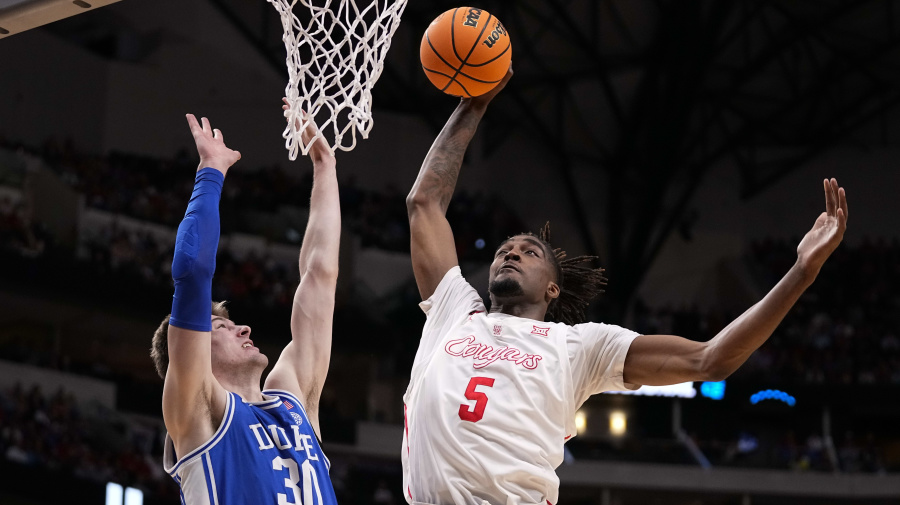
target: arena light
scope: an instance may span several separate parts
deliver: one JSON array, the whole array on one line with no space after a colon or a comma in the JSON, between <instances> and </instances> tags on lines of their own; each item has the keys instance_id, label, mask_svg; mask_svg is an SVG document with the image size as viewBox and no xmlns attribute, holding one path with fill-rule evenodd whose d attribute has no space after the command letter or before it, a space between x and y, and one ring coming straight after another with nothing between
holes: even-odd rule
<instances>
[{"instance_id":1,"label":"arena light","mask_svg":"<svg viewBox=\"0 0 900 505\"><path fill-rule=\"evenodd\" d=\"M123 499L124 491L122 485L111 482L108 482L106 488L106 498L105 505L123 505Z\"/></svg>"},{"instance_id":2,"label":"arena light","mask_svg":"<svg viewBox=\"0 0 900 505\"><path fill-rule=\"evenodd\" d=\"M695 398L697 392L693 385L693 382L683 382L685 383L663 386L643 386L636 390L622 391L608 391L603 394L615 394L641 396L664 397Z\"/></svg>"},{"instance_id":3,"label":"arena light","mask_svg":"<svg viewBox=\"0 0 900 505\"><path fill-rule=\"evenodd\" d=\"M576 430L577 434L581 434L585 431L587 422L587 416L584 410L578 410L575 415L575 422Z\"/></svg>"},{"instance_id":4,"label":"arena light","mask_svg":"<svg viewBox=\"0 0 900 505\"><path fill-rule=\"evenodd\" d=\"M124 489L120 484L109 482L106 487L106 494L105 505L143 505L143 492L138 489L129 487Z\"/></svg>"},{"instance_id":5,"label":"arena light","mask_svg":"<svg viewBox=\"0 0 900 505\"><path fill-rule=\"evenodd\" d=\"M750 403L754 405L762 401L771 399L772 400L780 401L792 407L796 404L796 399L787 393L779 390L773 390L770 389L766 390L762 390L750 396Z\"/></svg>"},{"instance_id":6,"label":"arena light","mask_svg":"<svg viewBox=\"0 0 900 505\"><path fill-rule=\"evenodd\" d=\"M125 496L124 505L143 505L143 492L139 489L128 487L125 491Z\"/></svg>"},{"instance_id":7,"label":"arena light","mask_svg":"<svg viewBox=\"0 0 900 505\"><path fill-rule=\"evenodd\" d=\"M711 382L704 382L701 384L700 391L702 396L715 400L721 400L724 398L725 390L725 381Z\"/></svg>"},{"instance_id":8,"label":"arena light","mask_svg":"<svg viewBox=\"0 0 900 505\"><path fill-rule=\"evenodd\" d=\"M627 419L625 413L621 411L611 411L609 418L610 431L612 435L618 437L624 435L627 429Z\"/></svg>"}]
</instances>

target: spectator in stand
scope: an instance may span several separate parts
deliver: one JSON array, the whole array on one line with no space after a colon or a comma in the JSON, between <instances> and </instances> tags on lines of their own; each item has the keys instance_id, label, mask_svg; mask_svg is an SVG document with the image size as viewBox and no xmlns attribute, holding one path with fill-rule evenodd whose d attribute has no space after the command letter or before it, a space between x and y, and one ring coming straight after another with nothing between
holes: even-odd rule
<instances>
[{"instance_id":1,"label":"spectator in stand","mask_svg":"<svg viewBox=\"0 0 900 505\"><path fill-rule=\"evenodd\" d=\"M887 287L900 283L900 242L866 241L857 247L847 246L836 251L833 258L839 266L827 264L828 275L821 284L817 283L802 297L775 332L767 345L762 347L735 376L733 380L762 380L770 382L797 382L813 384L900 384L900 302ZM717 332L730 317L726 313L704 312L694 307L673 308L669 307L651 308L639 300L634 309L635 327L645 333L673 331L677 333L684 327L699 328L701 339ZM768 286L774 274L792 259L793 249L788 243L768 240L752 244L749 255L750 264ZM860 299L846 299L846 292L863 293Z\"/></svg>"},{"instance_id":2,"label":"spectator in stand","mask_svg":"<svg viewBox=\"0 0 900 505\"><path fill-rule=\"evenodd\" d=\"M30 209L24 203L20 202L14 204L9 197L3 197L0 201L0 247L17 252L24 257L37 257L43 255L45 248L45 243L42 232L36 224L32 221Z\"/></svg>"},{"instance_id":3,"label":"spectator in stand","mask_svg":"<svg viewBox=\"0 0 900 505\"><path fill-rule=\"evenodd\" d=\"M69 140L61 142L51 140L39 149L31 149L76 190L84 194L90 207L174 227L180 222L182 202L189 197L192 187L176 176L188 165L186 151L182 150L169 160L113 152L108 157L81 153ZM362 238L363 246L398 251L408 251L409 237L403 193L392 186L381 192L361 190L351 176L342 192L342 211L349 228ZM238 218L231 210L239 205L242 211L277 213L281 207L297 204L292 195L310 193L312 181L311 172L295 178L277 166L237 174L235 183L222 191L222 231L255 232L251 223ZM447 218L460 230L457 245L462 259L484 259L485 252L475 246L477 239L492 243L526 228L509 207L493 195L462 193L457 198L458 204ZM284 241L288 237L275 237Z\"/></svg>"},{"instance_id":4,"label":"spectator in stand","mask_svg":"<svg viewBox=\"0 0 900 505\"><path fill-rule=\"evenodd\" d=\"M111 450L108 442L97 437L96 433L117 433L122 427L112 425L108 418L93 416L85 419L79 409L73 396L60 389L48 399L38 385L27 389L19 382L9 391L0 391L0 455L9 462L63 471L70 474L104 483L114 478L120 482L150 490L172 501L177 494L162 473L153 471L147 460L158 460L161 456L161 447L157 444L155 453L151 454L152 444L142 444L137 426L126 424L126 441L121 450Z\"/></svg>"}]
</instances>

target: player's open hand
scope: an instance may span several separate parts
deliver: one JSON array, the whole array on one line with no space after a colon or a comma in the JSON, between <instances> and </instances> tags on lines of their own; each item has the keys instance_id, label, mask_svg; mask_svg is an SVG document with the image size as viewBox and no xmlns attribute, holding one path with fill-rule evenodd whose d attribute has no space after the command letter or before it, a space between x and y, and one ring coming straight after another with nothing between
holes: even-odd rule
<instances>
[{"instance_id":1,"label":"player's open hand","mask_svg":"<svg viewBox=\"0 0 900 505\"><path fill-rule=\"evenodd\" d=\"M826 260L841 242L846 228L848 210L846 196L844 188L838 186L836 179L824 180L826 210L817 219L812 229L804 236L798 247L798 261L801 267L808 273L813 276L817 274Z\"/></svg>"},{"instance_id":2,"label":"player's open hand","mask_svg":"<svg viewBox=\"0 0 900 505\"><path fill-rule=\"evenodd\" d=\"M220 130L211 128L209 121L206 117L201 117L202 127L193 114L185 114L200 157L199 170L206 167L214 168L226 175L229 168L242 157L240 153L227 147L224 142L224 136Z\"/></svg>"},{"instance_id":3,"label":"player's open hand","mask_svg":"<svg viewBox=\"0 0 900 505\"><path fill-rule=\"evenodd\" d=\"M334 158L334 154L331 148L321 135L310 148L309 153L310 158L315 162L319 161L326 158ZM310 120L307 126L301 134L301 139L304 145L308 144L318 133L318 128L314 120ZM283 103L282 108L288 121L291 121L288 112L290 110L290 103L287 98L282 98ZM301 117L295 120L294 130L299 130L302 125ZM304 110L300 112L305 118L306 114Z\"/></svg>"}]
</instances>

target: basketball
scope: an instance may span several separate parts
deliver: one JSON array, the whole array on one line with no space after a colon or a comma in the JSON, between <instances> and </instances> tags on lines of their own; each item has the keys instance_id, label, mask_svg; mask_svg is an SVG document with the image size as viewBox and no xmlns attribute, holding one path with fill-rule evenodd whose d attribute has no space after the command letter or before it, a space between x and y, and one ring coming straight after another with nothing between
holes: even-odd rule
<instances>
[{"instance_id":1,"label":"basketball","mask_svg":"<svg viewBox=\"0 0 900 505\"><path fill-rule=\"evenodd\" d=\"M510 65L512 51L510 37L500 20L484 10L471 7L459 7L447 11L436 18L425 31L420 48L420 57L424 72L433 85L445 93L461 97L472 97L481 95L491 90L503 79Z\"/></svg>"}]
</instances>

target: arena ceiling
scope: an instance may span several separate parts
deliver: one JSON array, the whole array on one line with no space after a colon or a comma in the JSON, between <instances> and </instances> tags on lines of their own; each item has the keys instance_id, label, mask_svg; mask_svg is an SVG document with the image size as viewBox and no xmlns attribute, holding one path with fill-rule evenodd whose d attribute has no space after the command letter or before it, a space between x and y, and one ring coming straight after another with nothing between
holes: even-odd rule
<instances>
[{"instance_id":1,"label":"arena ceiling","mask_svg":"<svg viewBox=\"0 0 900 505\"><path fill-rule=\"evenodd\" d=\"M595 254L601 249L592 241L585 210L590 205L606 205L610 257L603 260L617 270L617 284L629 287L617 297L627 301L672 230L683 224L693 193L712 166L729 159L740 168L743 198L751 197L835 144L874 145L892 141L891 111L900 101L900 5L891 0L516 0L481 0L478 5L499 17L512 35L515 79L498 99L483 124L488 146L497 146L519 129L559 159L587 249ZM424 77L418 61L418 44L429 22L441 12L460 5L451 0L409 1L375 94L377 107L425 116L436 132L446 119L446 100L435 93ZM261 7L242 0L213 0L277 68L284 66L278 18L268 4ZM578 187L573 170L575 164L606 172L613 191L606 191L603 198L588 198Z\"/></svg>"},{"instance_id":2,"label":"arena ceiling","mask_svg":"<svg viewBox=\"0 0 900 505\"><path fill-rule=\"evenodd\" d=\"M622 302L629 300L670 233L691 220L687 210L695 191L711 168L729 161L741 171L741 195L748 199L832 146L843 144L868 146L893 143L898 139L894 110L900 99L900 3L890 0L483 0L476 4L500 18L512 36L515 78L492 106L481 127L487 141L480 144L494 148L516 135L534 139L559 161L557 169L565 178L586 250L598 255L601 248L609 253L602 261L616 270L617 286L625 288L613 296ZM422 116L437 132L446 120L449 102L428 83L418 61L418 45L427 25L441 12L460 5L450 0L409 0L374 94L375 108ZM281 22L273 6L261 0L210 0L280 73L285 69ZM614 191L604 188L600 199L578 187L575 170L602 170ZM604 206L608 244L603 249L596 243L587 217L598 204Z\"/></svg>"}]
</instances>

